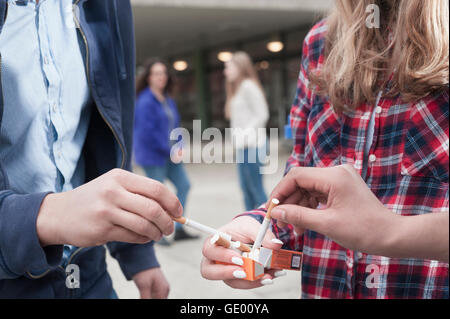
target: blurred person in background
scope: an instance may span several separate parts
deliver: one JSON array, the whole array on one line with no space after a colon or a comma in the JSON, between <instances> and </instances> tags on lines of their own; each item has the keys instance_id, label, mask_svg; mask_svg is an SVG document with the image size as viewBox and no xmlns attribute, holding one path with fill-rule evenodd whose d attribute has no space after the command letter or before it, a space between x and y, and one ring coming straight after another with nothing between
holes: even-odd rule
<instances>
[{"instance_id":1,"label":"blurred person in background","mask_svg":"<svg viewBox=\"0 0 450 319\"><path fill-rule=\"evenodd\" d=\"M241 187L244 196L245 206L248 211L256 208L267 201L267 196L264 189L262 174L260 173L261 163L261 155L266 155L266 127L269 117L269 111L268 106L262 86L252 61L248 54L244 52L236 52L229 61L225 62L226 93L225 118L231 122L230 125L233 130L234 145L236 149L238 161L238 169Z\"/></svg>"},{"instance_id":2,"label":"blurred person in background","mask_svg":"<svg viewBox=\"0 0 450 319\"><path fill-rule=\"evenodd\" d=\"M176 188L178 197L183 207L185 207L191 185L182 161L182 149L173 149L175 142L170 140L171 131L180 126L180 116L175 101L169 96L172 86L172 80L167 65L159 59L150 59L145 63L144 72L137 78L136 89L137 98L136 102L134 134L134 153L136 163L142 167L148 177L163 183L168 179ZM175 222L175 233L174 240L185 240L198 238L198 236L187 233L181 224ZM162 238L158 243L166 246L171 244L166 238Z\"/></svg>"}]
</instances>

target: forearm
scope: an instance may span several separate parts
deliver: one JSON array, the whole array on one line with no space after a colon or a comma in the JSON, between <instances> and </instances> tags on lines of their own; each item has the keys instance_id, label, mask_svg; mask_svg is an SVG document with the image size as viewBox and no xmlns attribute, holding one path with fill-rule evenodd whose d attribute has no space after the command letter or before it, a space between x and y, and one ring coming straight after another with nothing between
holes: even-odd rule
<instances>
[{"instance_id":1,"label":"forearm","mask_svg":"<svg viewBox=\"0 0 450 319\"><path fill-rule=\"evenodd\" d=\"M385 249L385 255L389 257L404 258L414 258L436 260L448 263L449 259L449 213L433 213L417 216L396 216L396 231L391 234L390 240L386 241L387 245Z\"/></svg>"}]
</instances>

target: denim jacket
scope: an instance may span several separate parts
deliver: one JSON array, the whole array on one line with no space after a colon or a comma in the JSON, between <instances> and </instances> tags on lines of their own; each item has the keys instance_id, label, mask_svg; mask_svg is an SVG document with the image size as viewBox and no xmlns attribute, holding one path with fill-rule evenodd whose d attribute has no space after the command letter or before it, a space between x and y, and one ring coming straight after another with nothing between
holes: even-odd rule
<instances>
[{"instance_id":1,"label":"denim jacket","mask_svg":"<svg viewBox=\"0 0 450 319\"><path fill-rule=\"evenodd\" d=\"M131 162L135 93L134 87L135 53L133 22L130 2L126 0L74 0L74 7L79 36L84 46L86 72L93 100L92 115L83 151L86 164L85 172L86 183L116 167L131 171ZM8 177L4 170L0 158L0 297L15 298L64 298L71 297L106 298L112 295L112 282L106 271L105 250L103 246L98 247L80 248L73 253L68 263L77 265L80 270L80 289L69 289L66 285L66 270L61 265L63 246L41 247L36 230L36 220L42 202L47 193L25 194L17 194L9 189ZM112 256L117 259L124 274L129 280L138 272L159 266L154 253L153 243L143 245L120 243L115 242L107 245ZM0 0L0 33L7 18L7 0ZM0 126L4 107L0 80ZM0 53L0 77L1 75L1 51Z\"/></svg>"}]
</instances>

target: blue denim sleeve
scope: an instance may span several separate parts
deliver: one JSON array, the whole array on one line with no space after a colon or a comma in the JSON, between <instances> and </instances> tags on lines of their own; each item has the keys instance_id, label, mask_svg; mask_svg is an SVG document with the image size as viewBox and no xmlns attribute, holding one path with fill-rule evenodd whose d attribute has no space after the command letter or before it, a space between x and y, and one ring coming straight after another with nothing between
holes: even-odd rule
<instances>
[{"instance_id":1,"label":"blue denim sleeve","mask_svg":"<svg viewBox=\"0 0 450 319\"><path fill-rule=\"evenodd\" d=\"M130 244L117 242L113 242L106 244L112 256L118 261L122 271L127 279L127 280L131 280L134 275L140 272L148 269L160 267L156 257L153 245L155 245L153 241L146 244Z\"/></svg>"},{"instance_id":2,"label":"blue denim sleeve","mask_svg":"<svg viewBox=\"0 0 450 319\"><path fill-rule=\"evenodd\" d=\"M26 274L38 275L56 267L60 264L63 250L63 246L50 246L45 248L41 247L37 233L36 226L36 220L43 200L48 193L40 193L21 195L16 194L11 191L0 191L0 280L5 279L12 279L20 277Z\"/></svg>"}]
</instances>

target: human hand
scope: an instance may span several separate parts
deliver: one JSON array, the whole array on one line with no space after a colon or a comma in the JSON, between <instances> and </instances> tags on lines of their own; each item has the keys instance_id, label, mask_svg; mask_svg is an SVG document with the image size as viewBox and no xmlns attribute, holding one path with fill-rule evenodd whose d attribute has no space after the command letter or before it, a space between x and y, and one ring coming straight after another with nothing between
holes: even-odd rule
<instances>
[{"instance_id":1,"label":"human hand","mask_svg":"<svg viewBox=\"0 0 450 319\"><path fill-rule=\"evenodd\" d=\"M261 286L271 284L274 277L285 275L284 271L269 270L260 280L254 282L243 280L246 276L242 267L243 263L241 255L233 250L210 244L211 236L205 242L203 248L203 257L201 267L201 274L205 279L214 280L222 280L228 285L233 288L240 289L251 289L261 287ZM234 241L239 241L242 243L253 243L261 226L259 222L252 218L247 216L243 216L235 219L218 230L232 236ZM277 239L273 233L269 230L266 235L263 241L263 246L269 249L279 250L282 246L282 242ZM215 261L231 264L231 265L216 264Z\"/></svg>"},{"instance_id":2,"label":"human hand","mask_svg":"<svg viewBox=\"0 0 450 319\"><path fill-rule=\"evenodd\" d=\"M159 240L162 236L171 234L174 230L173 222L171 217L181 217L183 209L176 196L172 193L161 183L120 169L114 169L92 181L68 192L47 195L42 204L36 222L37 232L42 246L68 244L80 247L98 246L113 241L136 243L144 243L154 240Z\"/></svg>"},{"instance_id":3,"label":"human hand","mask_svg":"<svg viewBox=\"0 0 450 319\"><path fill-rule=\"evenodd\" d=\"M170 289L169 284L160 268L159 267L150 269L140 272L133 276L133 280L135 283L139 290L141 299L167 299L169 294Z\"/></svg>"},{"instance_id":4,"label":"human hand","mask_svg":"<svg viewBox=\"0 0 450 319\"><path fill-rule=\"evenodd\" d=\"M395 226L399 217L387 209L383 205L371 191L357 172L349 165L328 168L311 168L301 167L292 169L273 191L271 197L279 199L282 205L272 210L272 217L277 219L280 227L284 227L285 223L292 224L298 232L308 228L329 237L346 248L374 254L380 254L395 231ZM318 203L327 205L321 209L315 209Z\"/></svg>"}]
</instances>

